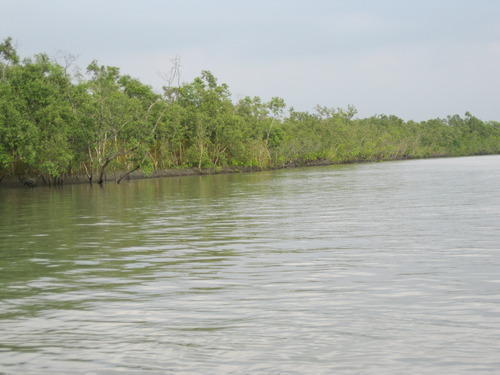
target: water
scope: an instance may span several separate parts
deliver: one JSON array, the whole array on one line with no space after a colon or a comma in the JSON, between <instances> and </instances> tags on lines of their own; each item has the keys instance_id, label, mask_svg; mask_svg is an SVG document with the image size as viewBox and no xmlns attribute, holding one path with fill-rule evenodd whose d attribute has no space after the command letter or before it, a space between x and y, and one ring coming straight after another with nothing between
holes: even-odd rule
<instances>
[{"instance_id":1,"label":"water","mask_svg":"<svg viewBox=\"0 0 500 375\"><path fill-rule=\"evenodd\" d=\"M284 170L247 174L145 180L103 187L67 186L62 189L0 189L0 373L11 374L302 374L431 374L500 373L500 156L423 160Z\"/></svg>"}]
</instances>

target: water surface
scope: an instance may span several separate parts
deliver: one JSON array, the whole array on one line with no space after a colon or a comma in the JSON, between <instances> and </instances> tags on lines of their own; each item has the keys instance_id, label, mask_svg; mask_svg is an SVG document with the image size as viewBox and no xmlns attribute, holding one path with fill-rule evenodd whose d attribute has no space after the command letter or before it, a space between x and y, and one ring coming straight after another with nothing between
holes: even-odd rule
<instances>
[{"instance_id":1,"label":"water surface","mask_svg":"<svg viewBox=\"0 0 500 375\"><path fill-rule=\"evenodd\" d=\"M0 189L0 374L242 374L398 374L407 373L430 374L500 373L500 156L464 157L283 170L248 174L141 180L102 188L83 185L52 189Z\"/></svg>"}]
</instances>

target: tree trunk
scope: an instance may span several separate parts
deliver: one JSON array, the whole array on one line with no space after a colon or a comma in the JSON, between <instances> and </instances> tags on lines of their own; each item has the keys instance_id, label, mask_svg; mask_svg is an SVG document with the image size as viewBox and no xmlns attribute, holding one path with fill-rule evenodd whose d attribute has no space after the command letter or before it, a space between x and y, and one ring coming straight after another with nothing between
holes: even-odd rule
<instances>
[{"instance_id":1,"label":"tree trunk","mask_svg":"<svg viewBox=\"0 0 500 375\"><path fill-rule=\"evenodd\" d=\"M131 170L122 175L116 182L118 184L120 184L123 179L127 177L134 172L140 168L139 164L138 166L137 166Z\"/></svg>"},{"instance_id":2,"label":"tree trunk","mask_svg":"<svg viewBox=\"0 0 500 375\"><path fill-rule=\"evenodd\" d=\"M98 183L100 185L102 185L104 181L104 176L105 170L108 165L111 161L111 159L107 158L109 159L106 159L105 163L101 166L99 174Z\"/></svg>"},{"instance_id":3,"label":"tree trunk","mask_svg":"<svg viewBox=\"0 0 500 375\"><path fill-rule=\"evenodd\" d=\"M88 179L89 184L92 184L92 178L93 180L92 172L92 168L91 166L89 171L89 169L86 164L87 163L83 163L84 168Z\"/></svg>"},{"instance_id":4,"label":"tree trunk","mask_svg":"<svg viewBox=\"0 0 500 375\"><path fill-rule=\"evenodd\" d=\"M109 164L110 162L116 158L127 154L136 150L138 148L136 147L133 148L122 152L118 152L113 155L108 157L100 168L99 178L98 180L98 184L102 186L102 185L104 181L104 173L106 168Z\"/></svg>"}]
</instances>

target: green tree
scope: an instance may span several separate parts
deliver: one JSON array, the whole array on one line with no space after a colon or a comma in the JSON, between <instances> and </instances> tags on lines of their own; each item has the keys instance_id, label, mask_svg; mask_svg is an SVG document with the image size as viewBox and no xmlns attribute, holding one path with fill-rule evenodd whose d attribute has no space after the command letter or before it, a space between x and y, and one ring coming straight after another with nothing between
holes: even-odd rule
<instances>
[{"instance_id":1,"label":"green tree","mask_svg":"<svg viewBox=\"0 0 500 375\"><path fill-rule=\"evenodd\" d=\"M106 170L112 163L117 162L122 165L132 165L132 171L143 167L148 159L149 148L153 139L155 127L163 113L155 110L161 99L150 88L127 76L120 76L118 67L100 66L94 61L87 68L90 78L85 85L89 94L84 110L89 122L87 126L88 141L87 146L88 156L88 162L85 166L89 180L93 180L94 171L96 171L99 185L104 182ZM155 121L152 117L156 117Z\"/></svg>"},{"instance_id":2,"label":"green tree","mask_svg":"<svg viewBox=\"0 0 500 375\"><path fill-rule=\"evenodd\" d=\"M0 82L0 152L0 164L2 169L10 168L13 173L20 176L25 174L38 175L49 184L60 182L73 157L73 151L69 143L73 118L71 107L68 103L67 97L72 88L70 79L61 67L42 54L36 56L33 60L27 59L20 63L15 51L10 43L5 43L0 47L5 59L9 59L9 64L2 63L2 78Z\"/></svg>"}]
</instances>

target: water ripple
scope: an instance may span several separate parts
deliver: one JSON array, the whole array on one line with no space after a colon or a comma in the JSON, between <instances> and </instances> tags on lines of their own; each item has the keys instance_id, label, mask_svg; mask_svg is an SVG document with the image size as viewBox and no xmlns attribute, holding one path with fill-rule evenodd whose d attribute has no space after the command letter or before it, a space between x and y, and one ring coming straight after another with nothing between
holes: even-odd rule
<instances>
[{"instance_id":1,"label":"water ripple","mask_svg":"<svg viewBox=\"0 0 500 375\"><path fill-rule=\"evenodd\" d=\"M78 373L113 374L213 374L236 373L268 374L455 373L500 372L500 253L500 156L427 160L274 171L251 174L207 176L136 181L121 186L109 185L102 189L74 185L63 189L1 190L0 200L0 372L31 374Z\"/></svg>"}]
</instances>

